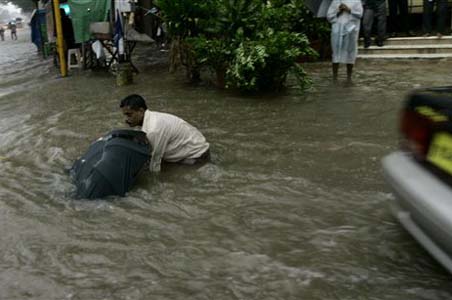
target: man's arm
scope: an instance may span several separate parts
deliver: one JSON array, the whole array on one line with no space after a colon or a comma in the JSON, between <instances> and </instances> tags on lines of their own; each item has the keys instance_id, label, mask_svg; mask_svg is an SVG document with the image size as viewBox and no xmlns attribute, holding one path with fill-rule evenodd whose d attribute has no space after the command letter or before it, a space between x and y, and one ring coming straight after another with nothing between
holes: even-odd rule
<instances>
[{"instance_id":1,"label":"man's arm","mask_svg":"<svg viewBox=\"0 0 452 300\"><path fill-rule=\"evenodd\" d=\"M150 160L149 170L152 172L159 172L161 169L161 162L164 156L169 139L169 135L163 129L158 132L149 132L147 135L148 140L149 140L152 147L153 147L152 151L151 162Z\"/></svg>"},{"instance_id":2,"label":"man's arm","mask_svg":"<svg viewBox=\"0 0 452 300\"><path fill-rule=\"evenodd\" d=\"M356 19L358 20L362 18L363 14L363 6L361 1L357 1L351 6L350 11L351 15Z\"/></svg>"},{"instance_id":3,"label":"man's arm","mask_svg":"<svg viewBox=\"0 0 452 300\"><path fill-rule=\"evenodd\" d=\"M327 18L330 23L335 23L337 20L338 15L339 11L339 2L335 0L333 0L329 7L328 11L327 12Z\"/></svg>"}]
</instances>

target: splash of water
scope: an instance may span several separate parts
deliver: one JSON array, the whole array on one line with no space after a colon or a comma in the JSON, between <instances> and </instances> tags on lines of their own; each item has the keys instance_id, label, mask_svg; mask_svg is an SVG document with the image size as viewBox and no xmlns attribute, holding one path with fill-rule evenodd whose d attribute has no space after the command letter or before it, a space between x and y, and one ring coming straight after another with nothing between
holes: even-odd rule
<instances>
[{"instance_id":1,"label":"splash of water","mask_svg":"<svg viewBox=\"0 0 452 300\"><path fill-rule=\"evenodd\" d=\"M6 3L8 4L0 4L0 23L7 23L12 20L18 17L24 18L23 12L21 8L17 6L10 2Z\"/></svg>"}]
</instances>

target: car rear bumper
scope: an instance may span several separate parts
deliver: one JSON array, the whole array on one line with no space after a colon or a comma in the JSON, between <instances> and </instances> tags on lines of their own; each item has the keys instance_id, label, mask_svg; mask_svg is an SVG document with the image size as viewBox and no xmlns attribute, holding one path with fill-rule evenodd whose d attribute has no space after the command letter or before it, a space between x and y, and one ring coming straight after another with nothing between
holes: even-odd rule
<instances>
[{"instance_id":1,"label":"car rear bumper","mask_svg":"<svg viewBox=\"0 0 452 300\"><path fill-rule=\"evenodd\" d=\"M394 152L383 158L382 162L383 168L383 173L387 182L391 187L394 192L396 199L391 206L393 214L412 236L434 257L452 274L452 189L407 155L401 152Z\"/></svg>"}]
</instances>

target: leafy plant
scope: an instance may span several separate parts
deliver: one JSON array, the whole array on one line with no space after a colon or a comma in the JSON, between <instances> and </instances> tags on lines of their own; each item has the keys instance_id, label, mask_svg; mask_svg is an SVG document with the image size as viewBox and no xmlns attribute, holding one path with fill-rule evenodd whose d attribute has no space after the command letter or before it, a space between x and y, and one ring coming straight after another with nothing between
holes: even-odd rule
<instances>
[{"instance_id":1,"label":"leafy plant","mask_svg":"<svg viewBox=\"0 0 452 300\"><path fill-rule=\"evenodd\" d=\"M206 66L210 68L214 71L219 70L225 70L232 58L234 49L231 45L227 43L226 39L221 39L217 38L215 39L207 38L205 35L194 38L187 39L188 44L192 45L192 50L195 54L197 58L197 62L201 65Z\"/></svg>"},{"instance_id":2,"label":"leafy plant","mask_svg":"<svg viewBox=\"0 0 452 300\"><path fill-rule=\"evenodd\" d=\"M297 30L296 27L306 29L311 27L302 25L315 23L314 19L303 18L304 14L309 15L300 0L212 0L208 1L198 0L158 0L158 4L162 10L169 29L169 33L178 46L172 49L173 55L178 52L178 58L187 57L191 58L179 61L191 72L206 68L214 71L220 80L225 79L225 88L236 88L247 92L268 89L280 89L284 85L288 72L292 70L302 86L308 82L302 67L296 62L302 56L312 56L316 54L309 46L309 41L303 30Z\"/></svg>"},{"instance_id":3,"label":"leafy plant","mask_svg":"<svg viewBox=\"0 0 452 300\"><path fill-rule=\"evenodd\" d=\"M230 67L227 72L228 86L237 88L246 92L261 90L278 90L283 86L289 71L292 70L302 86L308 82L304 79L306 75L301 66L295 63L298 57L302 55L312 55L314 54L308 46L308 40L304 35L296 33L284 32L276 32L269 28L266 32L262 33L259 40L253 41L248 41L240 44L239 48L235 51L235 55Z\"/></svg>"}]
</instances>

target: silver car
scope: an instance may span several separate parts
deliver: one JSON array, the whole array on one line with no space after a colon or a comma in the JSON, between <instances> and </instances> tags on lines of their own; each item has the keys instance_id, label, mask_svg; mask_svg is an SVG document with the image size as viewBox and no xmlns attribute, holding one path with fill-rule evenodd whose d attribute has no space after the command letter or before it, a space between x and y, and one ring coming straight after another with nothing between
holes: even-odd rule
<instances>
[{"instance_id":1,"label":"silver car","mask_svg":"<svg viewBox=\"0 0 452 300\"><path fill-rule=\"evenodd\" d=\"M452 87L442 87L418 91L409 96L402 110L400 123L401 139L400 150L390 154L383 158L382 163L385 180L393 190L396 199L391 206L393 214L406 229L428 252L452 274Z\"/></svg>"}]
</instances>

